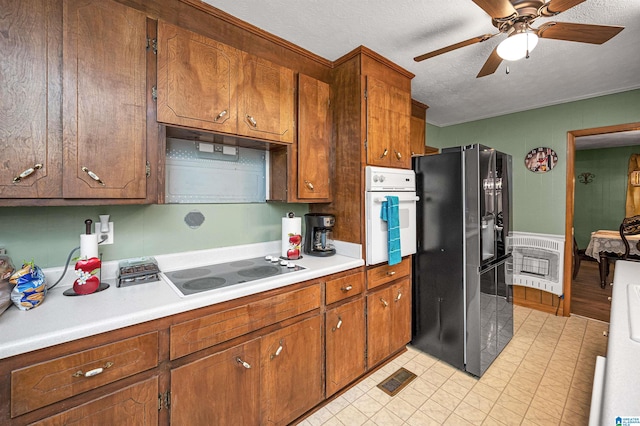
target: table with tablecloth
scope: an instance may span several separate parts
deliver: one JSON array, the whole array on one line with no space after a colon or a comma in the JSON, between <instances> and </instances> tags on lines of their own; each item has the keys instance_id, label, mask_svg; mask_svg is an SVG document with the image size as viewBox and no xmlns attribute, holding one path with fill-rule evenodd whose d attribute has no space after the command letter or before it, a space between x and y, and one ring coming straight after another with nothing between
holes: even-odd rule
<instances>
[{"instance_id":1,"label":"table with tablecloth","mask_svg":"<svg viewBox=\"0 0 640 426\"><path fill-rule=\"evenodd\" d=\"M601 282L601 287L604 288L606 284L606 280L609 270L609 258L607 253L622 256L626 250L619 231L607 230L599 230L592 233L589 243L585 251L586 255L595 259L600 263L599 267ZM640 255L640 251L637 246L640 241L640 235L625 235L630 247L630 254Z\"/></svg>"}]
</instances>

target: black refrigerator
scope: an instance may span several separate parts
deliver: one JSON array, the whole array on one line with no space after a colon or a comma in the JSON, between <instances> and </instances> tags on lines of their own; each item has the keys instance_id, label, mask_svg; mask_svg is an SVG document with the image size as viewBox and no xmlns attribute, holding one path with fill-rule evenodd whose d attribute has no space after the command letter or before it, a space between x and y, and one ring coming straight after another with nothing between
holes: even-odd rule
<instances>
[{"instance_id":1,"label":"black refrigerator","mask_svg":"<svg viewBox=\"0 0 640 426\"><path fill-rule=\"evenodd\" d=\"M419 200L417 204L417 251L413 258L413 307L412 346L440 359L459 369L480 377L510 340L513 334L513 311L511 286L505 281L505 268L510 256L506 246L511 224L511 156L488 147L476 145L444 149L440 154L412 158Z\"/></svg>"}]
</instances>

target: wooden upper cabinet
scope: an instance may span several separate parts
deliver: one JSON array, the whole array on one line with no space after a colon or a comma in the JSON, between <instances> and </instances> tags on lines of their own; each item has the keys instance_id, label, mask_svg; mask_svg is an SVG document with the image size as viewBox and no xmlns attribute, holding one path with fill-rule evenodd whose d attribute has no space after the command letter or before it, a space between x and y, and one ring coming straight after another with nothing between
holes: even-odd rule
<instances>
[{"instance_id":1,"label":"wooden upper cabinet","mask_svg":"<svg viewBox=\"0 0 640 426\"><path fill-rule=\"evenodd\" d=\"M28 0L22 1L0 0L0 55L2 59L0 109L0 192L0 198L53 198L62 196L61 186L62 172L60 115L61 75L57 53L61 51L61 40L55 31L61 19L61 8L52 2L44 0Z\"/></svg>"},{"instance_id":2,"label":"wooden upper cabinet","mask_svg":"<svg viewBox=\"0 0 640 426\"><path fill-rule=\"evenodd\" d=\"M331 195L330 174L331 156L330 158L331 140L330 89L328 84L303 74L299 74L298 93L298 135L297 152L298 170L297 177L298 199L320 199L329 200Z\"/></svg>"},{"instance_id":3,"label":"wooden upper cabinet","mask_svg":"<svg viewBox=\"0 0 640 426\"><path fill-rule=\"evenodd\" d=\"M157 113L159 122L233 134L237 128L237 102L238 72L240 61L240 52L236 49L208 38L159 20L158 27L158 48Z\"/></svg>"},{"instance_id":4,"label":"wooden upper cabinet","mask_svg":"<svg viewBox=\"0 0 640 426\"><path fill-rule=\"evenodd\" d=\"M411 155L422 155L426 153L426 111L428 106L412 99L411 106L410 137Z\"/></svg>"},{"instance_id":5,"label":"wooden upper cabinet","mask_svg":"<svg viewBox=\"0 0 640 426\"><path fill-rule=\"evenodd\" d=\"M410 151L410 132L411 98L410 92L400 89L368 75L366 82L367 155L367 164L376 166L402 168L411 168Z\"/></svg>"},{"instance_id":6,"label":"wooden upper cabinet","mask_svg":"<svg viewBox=\"0 0 640 426\"><path fill-rule=\"evenodd\" d=\"M293 143L295 135L294 110L294 75L293 70L243 52L242 57L242 78L238 96L238 134L246 137L265 139L278 142Z\"/></svg>"},{"instance_id":7,"label":"wooden upper cabinet","mask_svg":"<svg viewBox=\"0 0 640 426\"><path fill-rule=\"evenodd\" d=\"M63 193L65 198L146 198L146 91L147 19L144 13L110 0L65 0L63 15L63 153L64 164Z\"/></svg>"}]
</instances>

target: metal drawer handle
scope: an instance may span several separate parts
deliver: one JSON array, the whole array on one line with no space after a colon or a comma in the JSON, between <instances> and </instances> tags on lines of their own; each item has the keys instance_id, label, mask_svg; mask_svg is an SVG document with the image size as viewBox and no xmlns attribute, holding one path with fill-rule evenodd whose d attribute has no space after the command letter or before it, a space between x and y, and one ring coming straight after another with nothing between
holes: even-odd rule
<instances>
[{"instance_id":1,"label":"metal drawer handle","mask_svg":"<svg viewBox=\"0 0 640 426\"><path fill-rule=\"evenodd\" d=\"M336 325L332 328L333 333L334 332L340 328L342 324L342 322L341 317L338 317L338 321Z\"/></svg>"},{"instance_id":2,"label":"metal drawer handle","mask_svg":"<svg viewBox=\"0 0 640 426\"><path fill-rule=\"evenodd\" d=\"M21 181L24 178L30 175L43 167L43 165L38 163L39 164L35 164L32 168L27 169L21 173L17 176L13 178L13 183L17 183Z\"/></svg>"},{"instance_id":3,"label":"metal drawer handle","mask_svg":"<svg viewBox=\"0 0 640 426\"><path fill-rule=\"evenodd\" d=\"M218 120L225 116L227 114L227 110L223 110L215 117L214 122L218 122Z\"/></svg>"},{"instance_id":4,"label":"metal drawer handle","mask_svg":"<svg viewBox=\"0 0 640 426\"><path fill-rule=\"evenodd\" d=\"M246 115L246 117L249 122L254 128L257 127L257 123L255 119L251 116L250 115Z\"/></svg>"},{"instance_id":5,"label":"metal drawer handle","mask_svg":"<svg viewBox=\"0 0 640 426\"><path fill-rule=\"evenodd\" d=\"M387 271L386 274L388 276L392 276L396 274L396 271Z\"/></svg>"},{"instance_id":6,"label":"metal drawer handle","mask_svg":"<svg viewBox=\"0 0 640 426\"><path fill-rule=\"evenodd\" d=\"M283 347L282 340L279 341L279 346L276 351L275 353L270 356L270 359L274 359L276 357L280 355L283 349Z\"/></svg>"},{"instance_id":7,"label":"metal drawer handle","mask_svg":"<svg viewBox=\"0 0 640 426\"><path fill-rule=\"evenodd\" d=\"M82 166L81 169L83 172L87 173L89 177L100 184L100 185L105 186L105 184L100 178L100 177L86 167Z\"/></svg>"},{"instance_id":8,"label":"metal drawer handle","mask_svg":"<svg viewBox=\"0 0 640 426\"><path fill-rule=\"evenodd\" d=\"M248 363L244 361L239 357L237 357L236 360L239 364L243 366L244 368L249 369L251 368L251 365Z\"/></svg>"},{"instance_id":9,"label":"metal drawer handle","mask_svg":"<svg viewBox=\"0 0 640 426\"><path fill-rule=\"evenodd\" d=\"M386 147L385 149L380 157L381 159L387 156L388 154L388 150Z\"/></svg>"},{"instance_id":10,"label":"metal drawer handle","mask_svg":"<svg viewBox=\"0 0 640 426\"><path fill-rule=\"evenodd\" d=\"M106 362L103 367L101 367L87 371L86 373L81 370L79 370L72 375L72 377L90 377L95 376L101 374L104 370L109 368L113 366L115 364L112 362Z\"/></svg>"},{"instance_id":11,"label":"metal drawer handle","mask_svg":"<svg viewBox=\"0 0 640 426\"><path fill-rule=\"evenodd\" d=\"M342 286L341 291L346 293L347 292L353 289L354 288L350 285L349 285L345 287L343 287Z\"/></svg>"},{"instance_id":12,"label":"metal drawer handle","mask_svg":"<svg viewBox=\"0 0 640 426\"><path fill-rule=\"evenodd\" d=\"M310 190L313 191L314 189L314 185L309 181L305 180L304 182L306 187Z\"/></svg>"},{"instance_id":13,"label":"metal drawer handle","mask_svg":"<svg viewBox=\"0 0 640 426\"><path fill-rule=\"evenodd\" d=\"M612 301L612 297L610 296L607 298L610 303Z\"/></svg>"},{"instance_id":14,"label":"metal drawer handle","mask_svg":"<svg viewBox=\"0 0 640 426\"><path fill-rule=\"evenodd\" d=\"M395 302L397 302L401 299L402 295L401 291L400 293L399 291L396 298L395 297Z\"/></svg>"},{"instance_id":15,"label":"metal drawer handle","mask_svg":"<svg viewBox=\"0 0 640 426\"><path fill-rule=\"evenodd\" d=\"M395 152L396 158L399 160L403 159L402 158L402 156L400 152L396 151Z\"/></svg>"},{"instance_id":16,"label":"metal drawer handle","mask_svg":"<svg viewBox=\"0 0 640 426\"><path fill-rule=\"evenodd\" d=\"M389 304L388 303L384 298L380 298L380 300L382 304L384 307L388 307Z\"/></svg>"}]
</instances>

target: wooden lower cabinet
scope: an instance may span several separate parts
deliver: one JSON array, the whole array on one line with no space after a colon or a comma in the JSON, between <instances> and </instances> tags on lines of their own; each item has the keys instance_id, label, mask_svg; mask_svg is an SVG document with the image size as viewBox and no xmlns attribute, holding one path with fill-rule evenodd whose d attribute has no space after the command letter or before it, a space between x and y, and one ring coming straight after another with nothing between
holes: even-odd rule
<instances>
[{"instance_id":1,"label":"wooden lower cabinet","mask_svg":"<svg viewBox=\"0 0 640 426\"><path fill-rule=\"evenodd\" d=\"M325 324L326 336L325 341L326 365L325 369L326 381L326 396L329 397L363 374L366 368L365 353L365 324L364 297L326 311Z\"/></svg>"},{"instance_id":2,"label":"wooden lower cabinet","mask_svg":"<svg viewBox=\"0 0 640 426\"><path fill-rule=\"evenodd\" d=\"M116 391L89 402L44 419L32 424L39 426L77 425L113 425L146 426L158 425L158 376L151 378Z\"/></svg>"},{"instance_id":3,"label":"wooden lower cabinet","mask_svg":"<svg viewBox=\"0 0 640 426\"><path fill-rule=\"evenodd\" d=\"M259 404L260 362L260 343L258 338L171 370L171 412L170 416L172 425L255 425L259 424L260 409Z\"/></svg>"},{"instance_id":4,"label":"wooden lower cabinet","mask_svg":"<svg viewBox=\"0 0 640 426\"><path fill-rule=\"evenodd\" d=\"M367 358L368 368L373 367L393 353L399 350L411 340L411 281L409 276L400 279L389 286L371 293L367 297Z\"/></svg>"},{"instance_id":5,"label":"wooden lower cabinet","mask_svg":"<svg viewBox=\"0 0 640 426\"><path fill-rule=\"evenodd\" d=\"M260 370L261 374L261 398L263 413L263 425L276 425L287 424L313 407L323 399L322 372L322 317L319 315L281 329L263 337L260 344L261 350Z\"/></svg>"},{"instance_id":6,"label":"wooden lower cabinet","mask_svg":"<svg viewBox=\"0 0 640 426\"><path fill-rule=\"evenodd\" d=\"M250 341L171 370L171 425L230 425L287 424L313 407L323 399L322 386L322 373L321 316L317 315Z\"/></svg>"}]
</instances>

